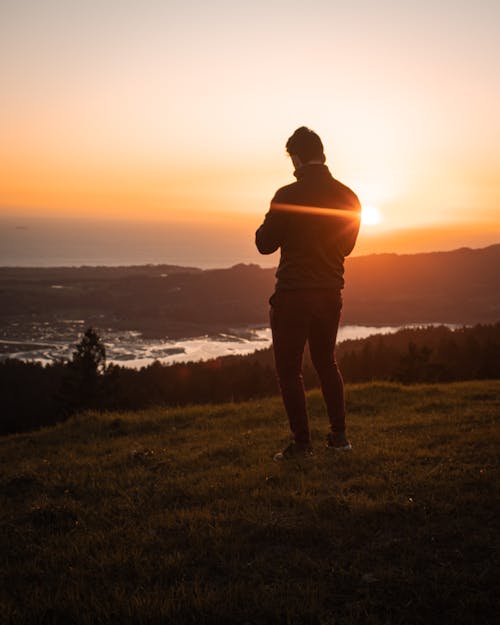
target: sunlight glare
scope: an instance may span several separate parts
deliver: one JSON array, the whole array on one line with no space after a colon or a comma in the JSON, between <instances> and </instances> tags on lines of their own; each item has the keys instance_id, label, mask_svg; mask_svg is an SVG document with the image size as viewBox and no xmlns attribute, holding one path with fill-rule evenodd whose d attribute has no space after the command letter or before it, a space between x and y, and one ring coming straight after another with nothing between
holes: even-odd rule
<instances>
[{"instance_id":1,"label":"sunlight glare","mask_svg":"<svg viewBox=\"0 0 500 625\"><path fill-rule=\"evenodd\" d=\"M374 207L376 206L367 205L362 206L361 220L361 224L367 226L371 226L378 225L382 220L382 216L378 208Z\"/></svg>"}]
</instances>

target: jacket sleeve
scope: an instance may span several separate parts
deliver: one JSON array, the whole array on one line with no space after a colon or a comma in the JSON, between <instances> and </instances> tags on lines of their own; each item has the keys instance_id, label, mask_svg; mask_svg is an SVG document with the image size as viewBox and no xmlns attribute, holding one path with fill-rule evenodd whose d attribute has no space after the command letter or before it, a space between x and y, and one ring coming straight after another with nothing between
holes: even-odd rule
<instances>
[{"instance_id":1,"label":"jacket sleeve","mask_svg":"<svg viewBox=\"0 0 500 625\"><path fill-rule=\"evenodd\" d=\"M342 252L345 258L351 253L353 249L357 239L359 231L361 219L361 205L357 197L353 192L349 208L346 212L346 215L344 219L344 225L342 229Z\"/></svg>"},{"instance_id":2,"label":"jacket sleeve","mask_svg":"<svg viewBox=\"0 0 500 625\"><path fill-rule=\"evenodd\" d=\"M273 203L277 200L275 196L262 224L257 230L255 236L256 247L261 254L270 254L278 250L282 243L283 239L286 217L284 212L273 208Z\"/></svg>"}]
</instances>

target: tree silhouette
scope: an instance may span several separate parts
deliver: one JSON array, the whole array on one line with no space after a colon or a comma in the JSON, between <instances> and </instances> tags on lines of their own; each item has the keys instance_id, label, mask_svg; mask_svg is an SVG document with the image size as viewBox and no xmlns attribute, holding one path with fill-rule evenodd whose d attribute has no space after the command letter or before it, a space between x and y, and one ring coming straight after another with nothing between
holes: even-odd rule
<instances>
[{"instance_id":1,"label":"tree silhouette","mask_svg":"<svg viewBox=\"0 0 500 625\"><path fill-rule=\"evenodd\" d=\"M105 347L96 331L90 326L85 332L81 340L77 345L71 360L67 366L67 374L63 380L60 396L66 412L70 414L81 409L98 407L103 394L102 378L106 370L106 352Z\"/></svg>"},{"instance_id":2,"label":"tree silhouette","mask_svg":"<svg viewBox=\"0 0 500 625\"><path fill-rule=\"evenodd\" d=\"M77 346L70 362L46 365L9 359L0 362L0 396L2 400L0 419L0 434L25 431L62 421L70 415L83 409L112 410L132 410L161 405L177 406L188 404L239 401L276 394L278 390L271 348L245 356L229 356L202 362L163 365L157 361L138 370L116 365L107 365L105 348L96 331L88 327ZM472 379L500 379L500 323L453 329L445 327L410 328L382 337L373 336L338 344L337 355L344 379L349 383L377 380L391 380L406 383L435 382ZM304 380L307 388L317 387L318 381L306 350L304 366Z\"/></svg>"},{"instance_id":3,"label":"tree silhouette","mask_svg":"<svg viewBox=\"0 0 500 625\"><path fill-rule=\"evenodd\" d=\"M86 378L96 378L99 374L104 373L106 366L106 352L105 347L96 331L90 326L85 332L80 342L77 344L76 349L73 353L72 366L82 372Z\"/></svg>"}]
</instances>

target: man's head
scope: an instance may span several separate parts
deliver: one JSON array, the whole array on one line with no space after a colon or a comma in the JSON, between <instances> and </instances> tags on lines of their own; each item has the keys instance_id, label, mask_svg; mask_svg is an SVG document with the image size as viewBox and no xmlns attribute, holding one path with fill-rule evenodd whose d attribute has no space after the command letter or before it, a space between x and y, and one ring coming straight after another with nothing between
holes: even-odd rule
<instances>
[{"instance_id":1,"label":"man's head","mask_svg":"<svg viewBox=\"0 0 500 625\"><path fill-rule=\"evenodd\" d=\"M326 159L324 154L324 150L322 142L320 138L315 132L304 126L297 129L289 139L286 144L287 151L295 165L295 166L307 164L309 162L324 163Z\"/></svg>"}]
</instances>

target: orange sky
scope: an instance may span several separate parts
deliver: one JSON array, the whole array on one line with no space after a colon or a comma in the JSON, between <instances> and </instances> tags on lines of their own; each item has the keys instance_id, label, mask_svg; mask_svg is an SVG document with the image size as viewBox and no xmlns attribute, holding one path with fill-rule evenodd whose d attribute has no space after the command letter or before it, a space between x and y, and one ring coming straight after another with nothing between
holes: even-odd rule
<instances>
[{"instance_id":1,"label":"orange sky","mask_svg":"<svg viewBox=\"0 0 500 625\"><path fill-rule=\"evenodd\" d=\"M142 1L115 0L62 3L55 0L3 0L0 10L0 76L2 80L0 131L0 216L59 216L218 223L229 232L257 226L276 188L291 181L291 167L283 146L295 127L306 124L321 134L332 173L355 190L364 204L377 207L383 219L377 226L364 226L359 251L390 251L399 246L414 252L429 246L431 228L434 248L500 241L500 126L497 109L500 98L500 48L497 32L500 15L499 3L453 1L409 3L391 1L309 2L256 0L248 5L226 1Z\"/></svg>"}]
</instances>

